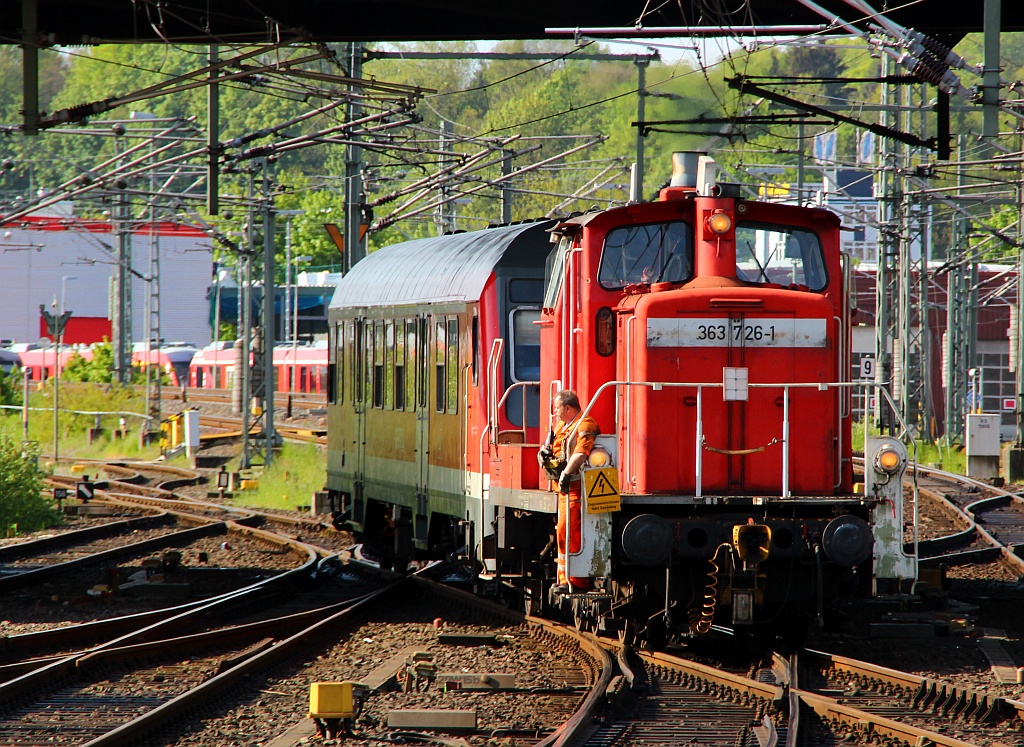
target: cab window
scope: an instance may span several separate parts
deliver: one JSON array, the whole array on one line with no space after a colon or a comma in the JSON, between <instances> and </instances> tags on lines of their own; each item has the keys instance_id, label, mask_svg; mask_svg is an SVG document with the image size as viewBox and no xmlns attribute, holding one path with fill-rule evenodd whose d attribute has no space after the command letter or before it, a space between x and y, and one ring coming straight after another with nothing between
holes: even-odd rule
<instances>
[{"instance_id":1,"label":"cab window","mask_svg":"<svg viewBox=\"0 0 1024 747\"><path fill-rule=\"evenodd\" d=\"M623 226L610 230L605 238L598 278L600 285L609 290L626 288L626 286L659 282L685 282L691 278L693 270L693 234L689 225L680 221L650 224Z\"/></svg>"},{"instance_id":2,"label":"cab window","mask_svg":"<svg viewBox=\"0 0 1024 747\"><path fill-rule=\"evenodd\" d=\"M821 244L817 235L811 231L790 226L753 222L739 222L736 232L737 278L752 283L802 286L811 291L821 291L827 286L827 278Z\"/></svg>"},{"instance_id":3,"label":"cab window","mask_svg":"<svg viewBox=\"0 0 1024 747\"><path fill-rule=\"evenodd\" d=\"M561 291L564 275L566 259L572 244L572 236L562 236L555 250L551 251L546 259L545 282L545 289L543 305L544 309L554 309L557 304L558 298Z\"/></svg>"}]
</instances>

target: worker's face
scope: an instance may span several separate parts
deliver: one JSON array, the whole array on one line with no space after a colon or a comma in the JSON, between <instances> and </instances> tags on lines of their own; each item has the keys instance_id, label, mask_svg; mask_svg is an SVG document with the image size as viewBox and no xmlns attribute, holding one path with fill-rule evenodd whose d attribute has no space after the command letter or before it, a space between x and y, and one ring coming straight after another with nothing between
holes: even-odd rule
<instances>
[{"instance_id":1,"label":"worker's face","mask_svg":"<svg viewBox=\"0 0 1024 747\"><path fill-rule=\"evenodd\" d=\"M560 399L555 399L554 405L555 409L555 415L561 419L565 419L565 415L571 411L571 408L567 405L563 404Z\"/></svg>"}]
</instances>

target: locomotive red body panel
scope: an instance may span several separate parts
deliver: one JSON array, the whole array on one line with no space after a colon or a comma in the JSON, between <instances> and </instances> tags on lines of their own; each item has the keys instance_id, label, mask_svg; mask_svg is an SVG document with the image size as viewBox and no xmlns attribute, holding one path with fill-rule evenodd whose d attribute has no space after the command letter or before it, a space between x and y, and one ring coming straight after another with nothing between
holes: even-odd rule
<instances>
[{"instance_id":1,"label":"locomotive red body panel","mask_svg":"<svg viewBox=\"0 0 1024 747\"><path fill-rule=\"evenodd\" d=\"M720 289L694 289L637 295L635 305L619 314L620 348L628 379L665 382L716 383L725 368L746 369L749 373L748 400L725 402L723 389L703 387L622 390L620 408L631 413L627 431L620 422L624 475L620 483L639 493L695 493L695 441L698 431L698 408L706 447L703 454L703 491L711 493L753 495L776 494L781 483L785 397L789 397L789 419L802 423L791 452L792 492L805 495L833 495L838 487L838 392L804 388L760 387L767 384L838 381L835 340L837 329L831 304L819 296L762 288L744 298L724 297Z\"/></svg>"}]
</instances>

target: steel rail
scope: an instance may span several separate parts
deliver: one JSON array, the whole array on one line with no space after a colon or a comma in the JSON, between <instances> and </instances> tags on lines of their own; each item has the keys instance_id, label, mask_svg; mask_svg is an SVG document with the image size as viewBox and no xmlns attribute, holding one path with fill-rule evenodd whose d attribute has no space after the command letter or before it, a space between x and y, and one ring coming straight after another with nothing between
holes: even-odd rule
<instances>
[{"instance_id":1,"label":"steel rail","mask_svg":"<svg viewBox=\"0 0 1024 747\"><path fill-rule=\"evenodd\" d=\"M998 548L1000 560L1015 568L1020 573L1024 573L1024 559L1017 555L1013 548L1005 545L978 522L977 515L990 507L1012 504L1019 509L1024 509L1024 498L1012 492L969 477L934 468L915 465L911 469L922 474L952 480L958 483L975 487L992 495L969 504L962 510L949 502L945 502L963 515L977 534L985 540L993 549ZM1021 516L1024 523L1024 511Z\"/></svg>"},{"instance_id":2,"label":"steel rail","mask_svg":"<svg viewBox=\"0 0 1024 747\"><path fill-rule=\"evenodd\" d=\"M963 687L932 678L921 676L858 660L811 649L805 649L799 656L806 666L805 658L812 658L815 667L848 674L854 677L871 679L888 686L898 688L909 694L915 704L933 706L941 700L950 705L946 710L950 715L967 718L980 722L990 721L1006 715L1024 719L1024 702L1018 701Z\"/></svg>"},{"instance_id":3,"label":"steel rail","mask_svg":"<svg viewBox=\"0 0 1024 747\"><path fill-rule=\"evenodd\" d=\"M916 727L841 704L838 700L804 691L791 691L801 706L812 711L825 721L846 728L855 742L857 736L873 739L875 743L889 743L880 740L888 739L897 740L899 744L916 745L929 745L929 747L977 747L976 743L970 743Z\"/></svg>"},{"instance_id":4,"label":"steel rail","mask_svg":"<svg viewBox=\"0 0 1024 747\"><path fill-rule=\"evenodd\" d=\"M196 709L235 687L254 673L269 669L283 661L296 658L297 652L329 645L348 627L356 623L356 616L408 595L411 586L459 602L488 610L501 619L518 622L525 619L542 626L548 632L554 632L560 628L545 620L525 618L522 614L463 592L440 585L415 576L407 576L353 603L343 610L324 618L286 639L253 655L188 691L136 718L87 743L82 747L124 747L144 740L156 731L177 720L193 716ZM601 677L586 702L603 700L605 679ZM572 635L581 646L589 645L577 633L563 630L555 635ZM564 724L556 734L566 737L571 730ZM566 744L563 737L557 744ZM573 718L585 718L578 713Z\"/></svg>"}]
</instances>

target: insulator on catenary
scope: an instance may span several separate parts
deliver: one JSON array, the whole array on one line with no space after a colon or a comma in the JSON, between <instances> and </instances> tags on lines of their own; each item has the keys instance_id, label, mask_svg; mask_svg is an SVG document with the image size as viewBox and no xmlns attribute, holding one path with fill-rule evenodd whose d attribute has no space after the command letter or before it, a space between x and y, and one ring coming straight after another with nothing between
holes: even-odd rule
<instances>
[{"instance_id":1,"label":"insulator on catenary","mask_svg":"<svg viewBox=\"0 0 1024 747\"><path fill-rule=\"evenodd\" d=\"M963 57L953 51L945 44L914 29L908 29L908 39L918 42L925 49L935 57L949 67L959 69L966 69L971 67Z\"/></svg>"},{"instance_id":2,"label":"insulator on catenary","mask_svg":"<svg viewBox=\"0 0 1024 747\"><path fill-rule=\"evenodd\" d=\"M923 82L938 86L942 81L942 74L924 61L919 59L910 69L914 76Z\"/></svg>"},{"instance_id":3,"label":"insulator on catenary","mask_svg":"<svg viewBox=\"0 0 1024 747\"><path fill-rule=\"evenodd\" d=\"M949 94L962 94L966 92L959 79L952 71L947 69L943 73L935 69L935 61L930 65L908 53L903 53L898 59L898 64L911 71L911 74L923 82L934 85L942 91Z\"/></svg>"}]
</instances>

